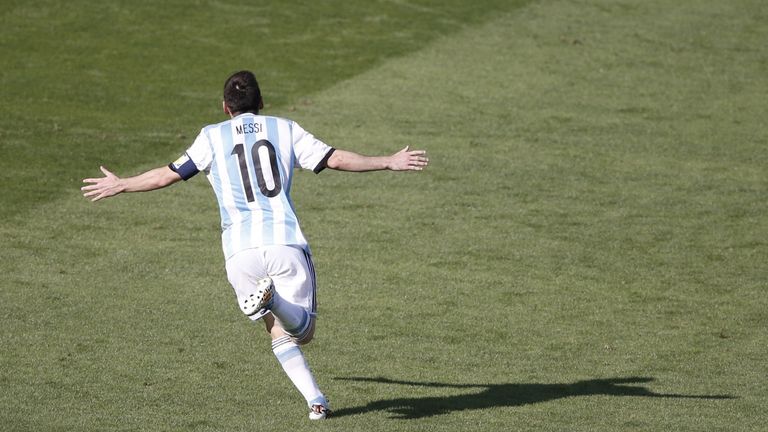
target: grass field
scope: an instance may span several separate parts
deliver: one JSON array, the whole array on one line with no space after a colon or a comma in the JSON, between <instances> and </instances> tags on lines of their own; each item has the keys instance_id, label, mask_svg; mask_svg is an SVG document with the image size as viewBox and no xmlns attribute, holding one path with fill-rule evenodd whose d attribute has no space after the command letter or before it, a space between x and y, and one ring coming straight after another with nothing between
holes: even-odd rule
<instances>
[{"instance_id":1,"label":"grass field","mask_svg":"<svg viewBox=\"0 0 768 432\"><path fill-rule=\"evenodd\" d=\"M768 149L768 4L760 0L397 1L243 2L225 0L181 2L5 1L0 16L0 218L0 431L251 431L255 430L476 431L760 431L768 421ZM81 178L97 176L100 163L125 176L175 160L205 124L220 121L220 92L225 76L244 67L258 72L270 114L291 117L331 145L368 154L391 153L408 144L429 151L432 166L421 174L298 173L292 196L314 252L320 287L320 317L317 339L304 351L338 415L325 423L309 424L302 399L278 368L266 336L239 313L224 274L215 201L203 176L156 193L127 195L93 205L80 196Z\"/></svg>"}]
</instances>

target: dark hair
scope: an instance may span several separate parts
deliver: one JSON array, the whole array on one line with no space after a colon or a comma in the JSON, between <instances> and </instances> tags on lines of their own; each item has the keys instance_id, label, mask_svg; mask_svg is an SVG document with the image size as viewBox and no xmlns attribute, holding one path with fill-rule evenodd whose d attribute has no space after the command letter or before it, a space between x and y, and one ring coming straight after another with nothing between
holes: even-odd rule
<instances>
[{"instance_id":1,"label":"dark hair","mask_svg":"<svg viewBox=\"0 0 768 432\"><path fill-rule=\"evenodd\" d=\"M233 114L249 112L257 114L259 110L261 101L261 95L258 83L253 73L249 71L239 71L230 76L225 82L223 94L225 104Z\"/></svg>"}]
</instances>

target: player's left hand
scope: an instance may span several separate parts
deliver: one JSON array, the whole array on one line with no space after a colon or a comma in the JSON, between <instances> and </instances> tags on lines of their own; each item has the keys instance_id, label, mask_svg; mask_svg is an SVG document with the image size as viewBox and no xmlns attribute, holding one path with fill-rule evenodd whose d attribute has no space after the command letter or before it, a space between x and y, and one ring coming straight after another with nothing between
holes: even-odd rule
<instances>
[{"instance_id":1,"label":"player's left hand","mask_svg":"<svg viewBox=\"0 0 768 432\"><path fill-rule=\"evenodd\" d=\"M425 150L410 150L410 146L407 146L390 157L390 162L388 166L389 169L394 171L415 170L419 171L424 169L428 165L429 161Z\"/></svg>"},{"instance_id":2,"label":"player's left hand","mask_svg":"<svg viewBox=\"0 0 768 432\"><path fill-rule=\"evenodd\" d=\"M97 201L101 199L113 196L123 192L123 187L120 181L121 179L111 172L102 166L100 166L100 170L104 173L105 177L97 178L88 178L83 180L83 183L88 183L91 185L83 186L80 190L84 192L83 196L87 198L91 198L91 201Z\"/></svg>"}]
</instances>

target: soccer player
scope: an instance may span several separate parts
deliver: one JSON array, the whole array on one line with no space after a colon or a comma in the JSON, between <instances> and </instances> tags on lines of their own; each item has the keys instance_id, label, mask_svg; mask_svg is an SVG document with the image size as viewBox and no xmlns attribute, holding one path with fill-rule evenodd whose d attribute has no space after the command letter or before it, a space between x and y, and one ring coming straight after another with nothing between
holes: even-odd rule
<instances>
[{"instance_id":1,"label":"soccer player","mask_svg":"<svg viewBox=\"0 0 768 432\"><path fill-rule=\"evenodd\" d=\"M121 178L101 166L104 177L84 179L83 196L95 201L127 192L144 192L163 188L204 171L214 191L220 208L223 249L228 279L233 288L241 310L252 320L262 320L271 336L273 352L286 374L307 401L310 420L324 419L330 411L328 401L319 388L299 346L310 342L314 336L317 309L315 275L310 249L300 227L290 196L293 169L299 167L319 173L325 168L356 172L383 170L403 171L424 169L429 163L425 151L405 148L389 156L370 157L330 147L291 120L258 114L264 105L256 77L250 71L240 71L229 77L224 84L223 110L231 119L204 127L187 151L173 163L130 177Z\"/></svg>"}]
</instances>

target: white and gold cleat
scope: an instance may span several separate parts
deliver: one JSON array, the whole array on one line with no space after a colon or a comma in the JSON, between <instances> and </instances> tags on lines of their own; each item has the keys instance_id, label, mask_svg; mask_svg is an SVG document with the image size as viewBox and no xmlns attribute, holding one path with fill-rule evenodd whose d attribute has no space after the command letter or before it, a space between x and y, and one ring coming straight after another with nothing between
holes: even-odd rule
<instances>
[{"instance_id":1,"label":"white and gold cleat","mask_svg":"<svg viewBox=\"0 0 768 432\"><path fill-rule=\"evenodd\" d=\"M257 281L255 286L253 292L240 298L239 303L242 311L248 316L255 320L260 318L268 313L273 304L275 292L274 284L271 278L267 277Z\"/></svg>"},{"instance_id":2,"label":"white and gold cleat","mask_svg":"<svg viewBox=\"0 0 768 432\"><path fill-rule=\"evenodd\" d=\"M326 419L331 413L331 411L326 400L322 403L314 403L310 406L309 419L312 420L319 420Z\"/></svg>"}]
</instances>

